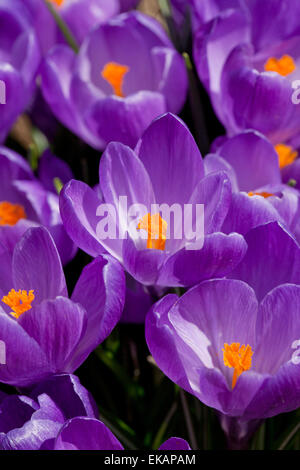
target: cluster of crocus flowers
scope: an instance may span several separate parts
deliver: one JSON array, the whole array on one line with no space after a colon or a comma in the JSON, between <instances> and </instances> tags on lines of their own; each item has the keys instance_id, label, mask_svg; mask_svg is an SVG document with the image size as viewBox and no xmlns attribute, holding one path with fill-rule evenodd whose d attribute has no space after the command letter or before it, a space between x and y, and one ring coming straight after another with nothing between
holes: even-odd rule
<instances>
[{"instance_id":1,"label":"cluster of crocus flowers","mask_svg":"<svg viewBox=\"0 0 300 470\"><path fill-rule=\"evenodd\" d=\"M5 361L0 348L0 383L18 388L18 394L8 395L0 390L0 449L65 450L123 450L123 444L99 414L94 400L73 374L111 334L118 322L145 322L146 341L154 360L148 360L181 388L218 412L222 427L229 434L241 426L243 440L259 421L300 407L300 297L300 106L300 55L299 0L170 0L169 32L155 19L142 13L137 0L0 0L0 173L0 347L5 346ZM199 143L205 147L196 101L192 63L227 134L213 141L209 154L203 155L182 117L194 116L191 126L200 136ZM30 164L10 147L9 135L23 146L16 120L25 109L33 119L39 101L61 131L54 135L46 123L43 130L49 139L49 148L57 149L63 161L44 148L47 140L26 121L21 120L30 138L21 151L31 150ZM82 261L81 272L67 280L75 286L70 296L62 266L73 260L78 248L83 250L69 270ZM188 442L174 436L160 445L159 450L190 450ZM99 163L99 184L95 186L88 155ZM64 155L60 145L66 135L71 144ZM82 146L82 155L72 154L72 171L68 164L73 149ZM192 50L185 35L189 14ZM135 345L129 341L135 367Z\"/></svg>"},{"instance_id":2,"label":"cluster of crocus flowers","mask_svg":"<svg viewBox=\"0 0 300 470\"><path fill-rule=\"evenodd\" d=\"M273 144L286 144L297 148L299 141L298 133L300 116L298 107L293 102L293 85L299 78L299 32L297 22L291 22L291 10L296 19L299 13L299 4L294 0L284 2L266 2L255 0L242 6L239 2L234 2L230 5L224 4L205 25L200 26L194 36L194 58L199 76L209 93L216 112L230 136L249 128L256 129L268 137ZM213 57L218 57L218 67L215 66Z\"/></svg>"}]
</instances>

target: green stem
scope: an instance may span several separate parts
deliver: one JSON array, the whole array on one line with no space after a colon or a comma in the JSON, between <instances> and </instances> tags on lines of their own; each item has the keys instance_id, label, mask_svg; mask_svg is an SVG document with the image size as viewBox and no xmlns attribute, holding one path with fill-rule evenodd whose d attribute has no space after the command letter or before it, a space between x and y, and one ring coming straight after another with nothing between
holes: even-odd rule
<instances>
[{"instance_id":1,"label":"green stem","mask_svg":"<svg viewBox=\"0 0 300 470\"><path fill-rule=\"evenodd\" d=\"M184 414L187 428L192 449L195 450L198 448L197 442L194 430L191 416L186 398L185 392L181 389L180 390L180 396Z\"/></svg>"},{"instance_id":2,"label":"green stem","mask_svg":"<svg viewBox=\"0 0 300 470\"><path fill-rule=\"evenodd\" d=\"M50 12L54 18L56 22L66 41L69 45L74 51L77 54L79 50L79 46L71 31L65 22L61 17L52 4L47 0L45 0L45 3Z\"/></svg>"}]
</instances>

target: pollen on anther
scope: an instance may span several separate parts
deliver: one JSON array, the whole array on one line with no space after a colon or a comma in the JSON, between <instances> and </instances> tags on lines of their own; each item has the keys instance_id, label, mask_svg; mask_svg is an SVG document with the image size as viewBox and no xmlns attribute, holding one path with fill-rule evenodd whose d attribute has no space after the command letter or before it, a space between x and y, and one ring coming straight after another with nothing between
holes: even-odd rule
<instances>
[{"instance_id":1,"label":"pollen on anther","mask_svg":"<svg viewBox=\"0 0 300 470\"><path fill-rule=\"evenodd\" d=\"M28 292L25 290L20 290L16 291L15 289L11 289L9 293L1 299L1 300L13 310L9 313L16 318L18 318L24 313L32 308L31 304L35 298L34 294L34 290L29 290Z\"/></svg>"}]
</instances>

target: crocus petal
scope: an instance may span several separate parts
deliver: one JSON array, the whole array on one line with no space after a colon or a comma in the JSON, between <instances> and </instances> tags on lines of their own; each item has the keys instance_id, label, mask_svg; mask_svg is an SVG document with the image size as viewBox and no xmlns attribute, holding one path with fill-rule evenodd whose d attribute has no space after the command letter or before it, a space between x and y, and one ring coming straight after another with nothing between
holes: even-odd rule
<instances>
[{"instance_id":1,"label":"crocus petal","mask_svg":"<svg viewBox=\"0 0 300 470\"><path fill-rule=\"evenodd\" d=\"M34 290L35 300L35 305L45 299L52 299L60 295L67 296L67 288L59 254L52 238L48 231L43 227L30 228L17 244L14 251L12 263L13 280L15 289Z\"/></svg>"},{"instance_id":2,"label":"crocus petal","mask_svg":"<svg viewBox=\"0 0 300 470\"><path fill-rule=\"evenodd\" d=\"M75 242L77 246L92 256L95 257L104 252L104 250L97 238L96 231L98 220L96 213L101 202L94 191L84 183L76 180L72 180L67 184L65 185L60 194L60 212L66 230L71 239Z\"/></svg>"},{"instance_id":3,"label":"crocus petal","mask_svg":"<svg viewBox=\"0 0 300 470\"><path fill-rule=\"evenodd\" d=\"M159 272L160 269L167 255L163 251L154 249L137 249L133 241L128 238L123 241L123 249L122 254L124 266L128 273L138 281L145 285L149 285L156 284Z\"/></svg>"},{"instance_id":4,"label":"crocus petal","mask_svg":"<svg viewBox=\"0 0 300 470\"><path fill-rule=\"evenodd\" d=\"M232 191L236 192L239 188L235 172L231 165L224 159L218 155L216 154L212 153L205 156L204 161L205 175L207 175L213 172L218 171L225 171L227 174L230 180L232 187Z\"/></svg>"},{"instance_id":5,"label":"crocus petal","mask_svg":"<svg viewBox=\"0 0 300 470\"><path fill-rule=\"evenodd\" d=\"M30 336L35 339L47 358L49 366L49 372L55 373L64 372L73 372L68 366L81 339L85 333L87 320L86 315L86 311L79 305L64 297L58 297L54 300L45 300L36 307L22 314L19 319L19 323Z\"/></svg>"},{"instance_id":6,"label":"crocus petal","mask_svg":"<svg viewBox=\"0 0 300 470\"><path fill-rule=\"evenodd\" d=\"M41 407L33 413L30 420L25 423L22 427L11 430L2 440L1 445L4 450L39 450L42 446L46 449L45 444L55 438L64 422L64 417L62 413L53 401L46 395L42 395L38 400Z\"/></svg>"},{"instance_id":7,"label":"crocus petal","mask_svg":"<svg viewBox=\"0 0 300 470\"><path fill-rule=\"evenodd\" d=\"M226 233L236 232L244 235L252 229L260 225L270 222L278 221L283 223L284 222L278 211L276 209L267 198L257 195L250 196L243 192L233 194L230 208L223 225L222 230Z\"/></svg>"},{"instance_id":8,"label":"crocus petal","mask_svg":"<svg viewBox=\"0 0 300 470\"><path fill-rule=\"evenodd\" d=\"M158 84L158 91L162 93L166 98L167 108L170 112L175 113L179 112L184 104L188 85L187 78L187 74L183 57L176 51L170 48L156 47L152 51L154 61L157 68Z\"/></svg>"},{"instance_id":9,"label":"crocus petal","mask_svg":"<svg viewBox=\"0 0 300 470\"><path fill-rule=\"evenodd\" d=\"M229 278L240 279L248 283L255 291L258 299L260 300L272 289L280 284L289 283L299 283L300 275L300 251L297 243L282 226L276 222L272 222L252 229L245 237L248 248L246 255L239 265L229 274Z\"/></svg>"},{"instance_id":10,"label":"crocus petal","mask_svg":"<svg viewBox=\"0 0 300 470\"><path fill-rule=\"evenodd\" d=\"M204 204L204 228L205 234L216 232L220 230L225 218L231 202L231 185L228 176L224 171L215 172L204 177L197 185L188 203L194 205L198 203Z\"/></svg>"},{"instance_id":11,"label":"crocus petal","mask_svg":"<svg viewBox=\"0 0 300 470\"><path fill-rule=\"evenodd\" d=\"M255 368L260 371L271 374L266 384L253 399L246 411L246 416L251 416L270 417L277 414L290 411L299 407L299 390L300 386L299 379L299 355L297 351L300 334L299 310L300 306L300 287L293 285L283 285L276 288L263 299L259 311L257 328L258 338L258 343L255 356L253 356Z\"/></svg>"},{"instance_id":12,"label":"crocus petal","mask_svg":"<svg viewBox=\"0 0 300 470\"><path fill-rule=\"evenodd\" d=\"M63 427L56 440L54 448L56 450L123 450L123 447L109 429L101 422L95 419L81 417L77 417L67 422Z\"/></svg>"},{"instance_id":13,"label":"crocus petal","mask_svg":"<svg viewBox=\"0 0 300 470\"><path fill-rule=\"evenodd\" d=\"M8 132L25 105L25 98L26 94L23 82L21 76L10 64L1 62L0 67L0 78L5 84L5 104L0 104L1 114L0 137L0 143L4 141Z\"/></svg>"},{"instance_id":14,"label":"crocus petal","mask_svg":"<svg viewBox=\"0 0 300 470\"><path fill-rule=\"evenodd\" d=\"M102 192L106 203L112 204L118 210L121 228L125 231L128 227L127 218L127 209L134 204L144 204L150 213L151 204L155 204L155 197L151 181L147 173L143 164L132 150L128 147L120 143L110 143L107 147L100 162L99 175ZM126 209L119 205L120 197L127 197Z\"/></svg>"},{"instance_id":15,"label":"crocus petal","mask_svg":"<svg viewBox=\"0 0 300 470\"><path fill-rule=\"evenodd\" d=\"M162 94L150 91L140 91L124 98L121 98L113 95L99 101L94 105L86 115L86 121L88 126L97 137L107 143L111 141L119 141L131 147L135 146L140 136L150 124L152 120L166 111L166 106L165 99Z\"/></svg>"},{"instance_id":16,"label":"crocus petal","mask_svg":"<svg viewBox=\"0 0 300 470\"><path fill-rule=\"evenodd\" d=\"M191 450L190 446L189 446L188 442L183 439L175 437L171 437L160 446L158 450Z\"/></svg>"},{"instance_id":17,"label":"crocus petal","mask_svg":"<svg viewBox=\"0 0 300 470\"><path fill-rule=\"evenodd\" d=\"M37 400L39 395L46 394L57 404L59 409L63 410L65 419L70 419L77 416L87 416L93 418L98 416L98 409L91 395L81 384L77 376L69 374L61 374L52 376L41 382L30 392L30 396L36 400Z\"/></svg>"},{"instance_id":18,"label":"crocus petal","mask_svg":"<svg viewBox=\"0 0 300 470\"><path fill-rule=\"evenodd\" d=\"M58 119L91 145L96 148L102 145L92 134L84 124L74 108L73 103L69 98L74 63L76 56L70 47L59 45L51 50L41 68L42 86L43 96L53 112Z\"/></svg>"},{"instance_id":19,"label":"crocus petal","mask_svg":"<svg viewBox=\"0 0 300 470\"><path fill-rule=\"evenodd\" d=\"M238 265L245 255L247 248L246 242L241 235L234 233L228 235L218 232L205 236L204 246L200 249L192 250L183 249L168 258L160 271L157 285L188 286L193 285L203 280L227 275Z\"/></svg>"},{"instance_id":20,"label":"crocus petal","mask_svg":"<svg viewBox=\"0 0 300 470\"><path fill-rule=\"evenodd\" d=\"M278 156L272 144L262 135L253 131L246 131L229 139L217 150L218 154L224 158L231 166L234 170L236 175L240 191L252 191L265 185L270 184L277 184L281 183L281 178L278 161Z\"/></svg>"},{"instance_id":21,"label":"crocus petal","mask_svg":"<svg viewBox=\"0 0 300 470\"><path fill-rule=\"evenodd\" d=\"M151 124L142 137L139 142L136 150L148 173L153 186L157 202L171 205L174 203L187 203L197 183L204 175L204 170L203 163L200 152L190 132L184 123L176 116L169 113L157 119Z\"/></svg>"},{"instance_id":22,"label":"crocus petal","mask_svg":"<svg viewBox=\"0 0 300 470\"><path fill-rule=\"evenodd\" d=\"M0 327L1 335L0 339L5 343L6 349L6 364L0 366L0 380L5 383L17 386L27 386L44 378L49 374L48 362L45 354L33 337L28 334L14 318L4 312L0 312Z\"/></svg>"},{"instance_id":23,"label":"crocus petal","mask_svg":"<svg viewBox=\"0 0 300 470\"><path fill-rule=\"evenodd\" d=\"M98 257L84 268L74 290L71 298L74 302L78 302L85 308L88 313L87 320L87 328L84 336L75 354L71 360L72 364L71 368L76 368L75 364L81 363L91 351L95 349L111 332L120 319L124 304L125 298L125 276L120 264L108 255L104 255Z\"/></svg>"}]
</instances>

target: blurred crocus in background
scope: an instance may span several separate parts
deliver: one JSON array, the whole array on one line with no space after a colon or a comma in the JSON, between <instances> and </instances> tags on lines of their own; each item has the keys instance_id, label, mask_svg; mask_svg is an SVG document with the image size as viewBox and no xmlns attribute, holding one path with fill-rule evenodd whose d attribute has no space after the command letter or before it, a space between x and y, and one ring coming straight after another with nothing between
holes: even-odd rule
<instances>
[{"instance_id":1,"label":"blurred crocus in background","mask_svg":"<svg viewBox=\"0 0 300 470\"><path fill-rule=\"evenodd\" d=\"M72 173L66 164L55 157L47 150L40 160L40 179L36 178L28 163L17 153L5 147L0 147L0 244L11 251L24 233L29 227L41 225L47 227L54 239L64 265L76 255L76 247L69 238L64 228L60 215L58 201L58 194L54 184L57 177L62 184L72 178Z\"/></svg>"},{"instance_id":2,"label":"blurred crocus in background","mask_svg":"<svg viewBox=\"0 0 300 470\"><path fill-rule=\"evenodd\" d=\"M243 2L236 8L223 11L209 22L199 28L194 37L194 58L199 76L211 97L216 112L230 136L247 128L255 129L266 135L273 144L287 145L297 148L299 144L300 109L297 105L297 91L299 79L300 32L298 19L300 4L294 0L276 0L268 2L254 1Z\"/></svg>"},{"instance_id":3,"label":"blurred crocus in background","mask_svg":"<svg viewBox=\"0 0 300 470\"><path fill-rule=\"evenodd\" d=\"M178 112L184 104L187 88L187 75L183 58L174 48L166 33L157 21L136 11L118 16L106 23L95 28L85 39L77 55L68 46L60 45L50 51L45 60L42 70L42 89L44 97L55 115L61 122L93 147L103 149L109 141L116 140L130 146L135 146L139 137L153 119L167 111Z\"/></svg>"},{"instance_id":4,"label":"blurred crocus in background","mask_svg":"<svg viewBox=\"0 0 300 470\"><path fill-rule=\"evenodd\" d=\"M34 30L31 23L29 13L26 9L21 1L1 0L0 5L0 23L1 27L0 36L0 110L1 114L0 129L0 144L4 141L11 128L18 116L28 105L33 95L35 84L35 80L40 62L41 57L40 50Z\"/></svg>"},{"instance_id":5,"label":"blurred crocus in background","mask_svg":"<svg viewBox=\"0 0 300 470\"><path fill-rule=\"evenodd\" d=\"M233 191L231 205L222 229L226 234L234 231L244 235L252 228L265 223L277 220L288 228L293 235L299 240L299 191L295 187L295 180L292 176L297 177L296 170L290 168L289 159L276 150L268 139L256 131L249 130L230 138L223 139L213 145L215 152L207 155L204 161L205 170L207 174L219 170L225 171L230 179Z\"/></svg>"}]
</instances>

